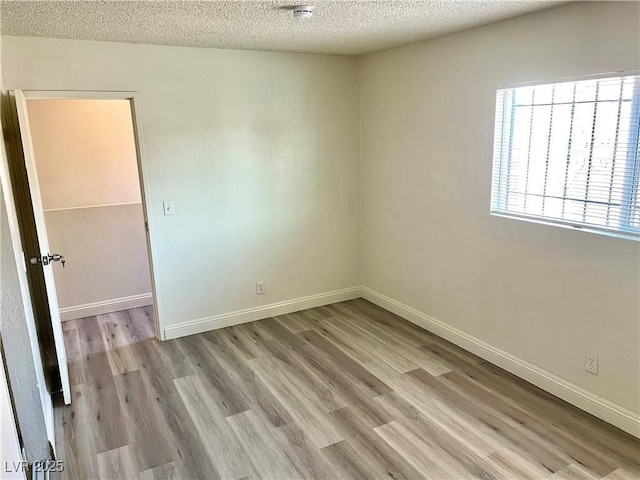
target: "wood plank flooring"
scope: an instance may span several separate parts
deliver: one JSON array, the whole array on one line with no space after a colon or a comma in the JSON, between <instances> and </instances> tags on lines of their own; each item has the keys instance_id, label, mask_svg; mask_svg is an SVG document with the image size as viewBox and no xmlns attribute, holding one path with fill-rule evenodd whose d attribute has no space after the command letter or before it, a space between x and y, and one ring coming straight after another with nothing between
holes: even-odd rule
<instances>
[{"instance_id":1,"label":"wood plank flooring","mask_svg":"<svg viewBox=\"0 0 640 480\"><path fill-rule=\"evenodd\" d=\"M640 441L451 344L366 301L360 299L165 342L155 341L151 308L141 308L64 323L73 395L72 406L56 408L57 447L66 467L61 478L85 479L292 478L351 479L391 478L396 479L640 479Z\"/></svg>"}]
</instances>

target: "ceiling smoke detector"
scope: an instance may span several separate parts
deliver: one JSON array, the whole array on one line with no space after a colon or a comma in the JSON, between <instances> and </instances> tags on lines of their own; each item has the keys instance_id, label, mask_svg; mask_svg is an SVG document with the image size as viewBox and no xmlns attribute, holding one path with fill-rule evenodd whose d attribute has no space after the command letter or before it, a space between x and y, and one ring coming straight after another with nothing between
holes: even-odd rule
<instances>
[{"instance_id":1,"label":"ceiling smoke detector","mask_svg":"<svg viewBox=\"0 0 640 480\"><path fill-rule=\"evenodd\" d=\"M313 17L313 11L314 7L309 5L301 5L293 7L293 14L294 18L301 19L308 19Z\"/></svg>"}]
</instances>

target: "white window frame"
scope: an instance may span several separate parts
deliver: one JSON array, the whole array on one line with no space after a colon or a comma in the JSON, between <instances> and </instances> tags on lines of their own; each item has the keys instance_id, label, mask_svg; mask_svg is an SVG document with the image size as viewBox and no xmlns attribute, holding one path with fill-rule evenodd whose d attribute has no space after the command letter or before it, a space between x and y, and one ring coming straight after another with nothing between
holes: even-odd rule
<instances>
[{"instance_id":1,"label":"white window frame","mask_svg":"<svg viewBox=\"0 0 640 480\"><path fill-rule=\"evenodd\" d=\"M634 75L640 75L640 70L611 72L577 77L568 77L559 79L499 85L496 97L496 105L491 196L490 214L494 216L514 219L601 234L632 240L640 241L640 231L630 231L599 225L513 211L499 208L503 203L501 197L505 192L500 182L505 178L504 169L510 169L511 163L510 149L514 146L510 138L505 144L505 135L513 135L512 123L514 110L512 104L506 105L500 101L502 91L523 87L556 84L586 80L594 80ZM625 180L628 184L629 192L625 194L635 199L640 195L640 128L635 129L635 161L633 171L629 176L630 180ZM633 96L633 107L636 115L640 109L640 91L637 96Z\"/></svg>"}]
</instances>

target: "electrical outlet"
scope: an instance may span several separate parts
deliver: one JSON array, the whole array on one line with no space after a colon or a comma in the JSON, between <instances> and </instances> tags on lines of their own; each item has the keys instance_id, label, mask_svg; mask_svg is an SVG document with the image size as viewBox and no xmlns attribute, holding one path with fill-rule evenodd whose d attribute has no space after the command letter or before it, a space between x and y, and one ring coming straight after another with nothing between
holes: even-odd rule
<instances>
[{"instance_id":1,"label":"electrical outlet","mask_svg":"<svg viewBox=\"0 0 640 480\"><path fill-rule=\"evenodd\" d=\"M174 214L174 208L173 201L163 201L163 212L165 216L175 215Z\"/></svg>"},{"instance_id":2,"label":"electrical outlet","mask_svg":"<svg viewBox=\"0 0 640 480\"><path fill-rule=\"evenodd\" d=\"M257 295L261 295L265 293L265 285L264 281L260 281L256 282L256 293Z\"/></svg>"},{"instance_id":3,"label":"electrical outlet","mask_svg":"<svg viewBox=\"0 0 640 480\"><path fill-rule=\"evenodd\" d=\"M599 357L598 356L593 354L587 353L586 357L585 370L590 373L596 375L598 374Z\"/></svg>"}]
</instances>

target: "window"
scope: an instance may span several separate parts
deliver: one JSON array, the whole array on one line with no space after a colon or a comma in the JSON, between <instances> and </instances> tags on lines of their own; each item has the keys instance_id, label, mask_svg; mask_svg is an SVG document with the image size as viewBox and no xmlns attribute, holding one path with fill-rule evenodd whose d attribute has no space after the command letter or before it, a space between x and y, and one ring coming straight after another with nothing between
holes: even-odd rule
<instances>
[{"instance_id":1,"label":"window","mask_svg":"<svg viewBox=\"0 0 640 480\"><path fill-rule=\"evenodd\" d=\"M640 239L640 165L639 144L640 122L640 74L504 88L498 90L497 99L491 208L492 214L573 227L628 238Z\"/></svg>"}]
</instances>

